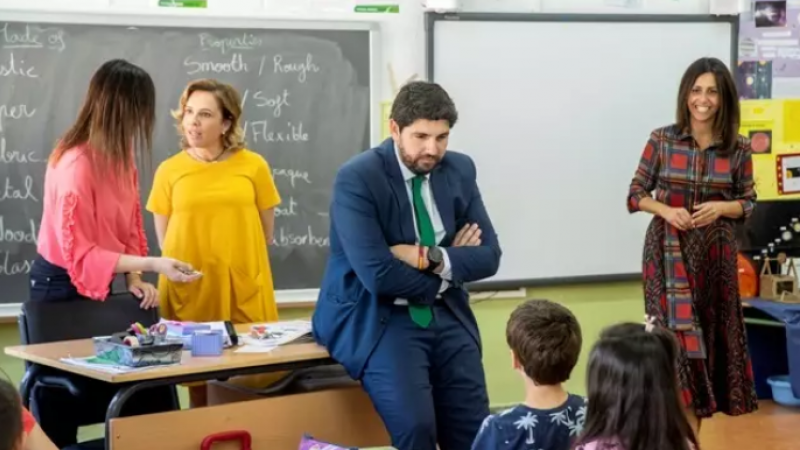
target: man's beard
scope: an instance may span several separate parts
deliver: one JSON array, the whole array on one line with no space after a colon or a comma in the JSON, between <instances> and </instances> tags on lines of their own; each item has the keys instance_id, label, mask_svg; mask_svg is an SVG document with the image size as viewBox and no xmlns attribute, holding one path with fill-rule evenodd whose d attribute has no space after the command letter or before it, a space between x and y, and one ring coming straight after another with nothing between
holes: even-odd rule
<instances>
[{"instance_id":1,"label":"man's beard","mask_svg":"<svg viewBox=\"0 0 800 450\"><path fill-rule=\"evenodd\" d=\"M413 159L405 153L402 147L398 146L400 153L401 159L406 167L412 172L417 175L426 175L435 169L440 162L440 158L424 156L419 156L415 159ZM418 163L422 160L426 160L430 158L433 159L433 164L429 167L421 167Z\"/></svg>"}]
</instances>

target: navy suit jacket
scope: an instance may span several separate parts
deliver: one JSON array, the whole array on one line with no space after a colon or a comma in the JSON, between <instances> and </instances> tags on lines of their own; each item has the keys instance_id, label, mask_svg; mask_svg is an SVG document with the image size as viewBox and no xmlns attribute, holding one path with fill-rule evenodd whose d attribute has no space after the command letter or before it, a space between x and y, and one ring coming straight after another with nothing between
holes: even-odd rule
<instances>
[{"instance_id":1,"label":"navy suit jacket","mask_svg":"<svg viewBox=\"0 0 800 450\"><path fill-rule=\"evenodd\" d=\"M452 283L437 301L442 280L438 275L424 273L395 258L389 248L398 244L417 244L413 211L395 152L394 141L390 138L377 147L355 156L340 168L334 182L330 212L330 253L313 318L313 331L316 341L327 348L332 357L345 367L352 378L360 379L367 361L382 336L395 299L404 298L410 302L429 305L443 300L481 348L479 330L463 284L493 276L498 270L501 252L497 237L482 200L476 181L476 168L474 162L464 154L448 151L430 176L431 189L446 231L446 236L439 245L446 248L452 269ZM457 231L467 223L477 223L482 231L482 246L464 247L449 247Z\"/></svg>"}]
</instances>

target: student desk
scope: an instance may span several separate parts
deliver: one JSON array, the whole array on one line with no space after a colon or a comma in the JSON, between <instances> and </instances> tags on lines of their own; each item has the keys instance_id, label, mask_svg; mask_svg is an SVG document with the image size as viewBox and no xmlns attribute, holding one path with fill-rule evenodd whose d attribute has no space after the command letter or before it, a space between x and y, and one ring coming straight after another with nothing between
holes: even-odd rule
<instances>
[{"instance_id":1,"label":"student desk","mask_svg":"<svg viewBox=\"0 0 800 450\"><path fill-rule=\"evenodd\" d=\"M191 382L225 379L237 376L296 370L316 366L336 364L325 349L314 343L301 343L285 345L266 353L234 353L234 349L226 349L222 356L192 358L188 352L184 352L181 364L122 374L114 374L73 365L60 361L64 357L82 357L94 355L94 351L91 338L42 344L6 347L5 353L13 357L117 385L119 389L108 406L106 418L106 450L122 450L148 448L169 448L174 450L199 448L199 441L210 433L235 429L245 429L252 433L256 442L267 429L277 434L287 424L269 423L269 416L282 416L282 411L266 411L285 407L289 404L310 400L305 404L323 414L322 420L329 420L331 426L338 426L328 413L346 416L353 414L348 405L329 405L339 399L349 403L353 394L360 398L367 396L358 388L356 393L316 392L202 408L120 418L120 413L124 404L135 392L152 387ZM374 425L376 415L369 405L360 404L357 414L363 426ZM267 438L270 450L290 448L284 443L289 440L299 441L301 434L283 436L284 442L272 436ZM305 414L311 421L293 426L313 432L315 428L314 413ZM236 326L243 331L249 328L245 326ZM353 420L343 416L342 421Z\"/></svg>"}]
</instances>

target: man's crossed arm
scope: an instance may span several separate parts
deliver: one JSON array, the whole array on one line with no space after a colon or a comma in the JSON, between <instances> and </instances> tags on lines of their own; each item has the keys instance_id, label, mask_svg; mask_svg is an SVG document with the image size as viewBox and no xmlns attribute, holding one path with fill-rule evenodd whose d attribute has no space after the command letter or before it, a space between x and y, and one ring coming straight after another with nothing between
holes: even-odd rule
<instances>
[{"instance_id":1,"label":"man's crossed arm","mask_svg":"<svg viewBox=\"0 0 800 450\"><path fill-rule=\"evenodd\" d=\"M366 289L375 295L393 298L405 298L415 303L432 304L439 293L442 282L439 274L426 272L428 262L427 255L423 254L421 269L419 247L415 245L398 245L391 247L387 243L378 217L376 201L358 171L351 168L340 170L334 183L331 217L347 258ZM467 223L456 235L451 246L443 248L449 260L451 282L463 283L475 281L494 275L497 271L501 254L497 238L482 201L477 185L473 182L471 199L465 216Z\"/></svg>"}]
</instances>

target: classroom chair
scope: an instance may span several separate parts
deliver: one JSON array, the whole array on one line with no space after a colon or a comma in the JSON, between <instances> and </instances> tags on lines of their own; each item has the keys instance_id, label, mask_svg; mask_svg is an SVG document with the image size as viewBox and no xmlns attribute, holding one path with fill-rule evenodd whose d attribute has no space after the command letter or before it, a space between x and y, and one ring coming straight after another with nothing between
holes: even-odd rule
<instances>
[{"instance_id":1,"label":"classroom chair","mask_svg":"<svg viewBox=\"0 0 800 450\"><path fill-rule=\"evenodd\" d=\"M76 447L78 427L105 422L106 409L116 391L115 386L78 375L39 365L27 363L20 389L23 402L32 412L45 432L59 448L86 449L95 448L103 442L93 441ZM126 292L112 294L103 302L80 298L58 302L25 302L18 320L22 345L86 338L106 335L125 330L136 321L148 326L159 321L158 309L143 310L139 305L139 299ZM135 394L122 410L124 416L161 412L180 409L176 388L172 386L155 388ZM90 389L96 401L89 401L88 393Z\"/></svg>"}]
</instances>

